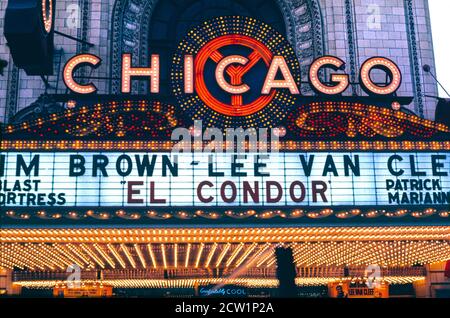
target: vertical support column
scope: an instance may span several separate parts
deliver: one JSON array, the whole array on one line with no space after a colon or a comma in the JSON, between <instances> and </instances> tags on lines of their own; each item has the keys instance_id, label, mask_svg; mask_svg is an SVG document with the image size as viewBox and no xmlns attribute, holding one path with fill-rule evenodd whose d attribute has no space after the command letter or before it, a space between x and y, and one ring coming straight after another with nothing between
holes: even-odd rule
<instances>
[{"instance_id":1,"label":"vertical support column","mask_svg":"<svg viewBox=\"0 0 450 318\"><path fill-rule=\"evenodd\" d=\"M413 283L414 291L415 289L415 294L417 298L429 298L429 288L427 283L427 279L425 279L423 280L416 281Z\"/></svg>"},{"instance_id":2,"label":"vertical support column","mask_svg":"<svg viewBox=\"0 0 450 318\"><path fill-rule=\"evenodd\" d=\"M19 87L20 71L13 63L11 59L10 61L8 76L7 95L5 115L5 121L9 123L17 112L18 99Z\"/></svg>"},{"instance_id":3,"label":"vertical support column","mask_svg":"<svg viewBox=\"0 0 450 318\"><path fill-rule=\"evenodd\" d=\"M352 95L358 95L358 88L356 84L354 84L358 82L357 65L357 51L356 36L354 19L354 15L353 0L345 0L345 14L347 33L347 38L349 54L350 68L350 76L352 84Z\"/></svg>"},{"instance_id":4,"label":"vertical support column","mask_svg":"<svg viewBox=\"0 0 450 318\"><path fill-rule=\"evenodd\" d=\"M419 50L417 40L416 30L416 26L412 0L405 0L404 4L405 6L405 13L406 23L408 38L408 42L410 54L411 70L413 89L415 97L415 111L420 117L424 118L424 100L421 77L421 67L419 57Z\"/></svg>"},{"instance_id":5,"label":"vertical support column","mask_svg":"<svg viewBox=\"0 0 450 318\"><path fill-rule=\"evenodd\" d=\"M87 43L89 39L88 38L90 23L90 7L91 5L89 0L79 0L79 4L81 12L81 20L80 27L78 30L78 38L85 42L77 43L77 54L85 53L89 53L90 47ZM88 76L87 70L84 68L78 71L78 75L84 77ZM84 84L87 83L87 80L84 79L80 82Z\"/></svg>"},{"instance_id":6,"label":"vertical support column","mask_svg":"<svg viewBox=\"0 0 450 318\"><path fill-rule=\"evenodd\" d=\"M12 270L4 269L0 268L0 295L4 294L9 295L19 295L22 289L18 286L13 284L12 275Z\"/></svg>"}]
</instances>

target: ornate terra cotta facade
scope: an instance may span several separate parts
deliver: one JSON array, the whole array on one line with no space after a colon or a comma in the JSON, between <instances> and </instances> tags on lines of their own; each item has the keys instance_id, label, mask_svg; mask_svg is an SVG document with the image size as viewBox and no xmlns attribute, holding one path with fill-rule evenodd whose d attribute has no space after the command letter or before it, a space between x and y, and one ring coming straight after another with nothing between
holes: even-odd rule
<instances>
[{"instance_id":1,"label":"ornate terra cotta facade","mask_svg":"<svg viewBox=\"0 0 450 318\"><path fill-rule=\"evenodd\" d=\"M404 82L399 92L399 96L414 96L414 102L408 107L422 118L433 119L436 102L424 95L436 95L437 88L433 80L423 73L422 65L427 64L434 67L434 61L427 1L374 1L367 3L344 0L335 1L303 0L268 0L254 5L252 1L225 1L212 5L195 1L180 1L170 4L166 1L148 0L79 0L63 0L56 2L56 30L92 43L93 47L56 36L55 43L57 54L55 61L55 76L50 76L47 94L64 93L65 89L60 75L64 63L72 56L78 53L91 53L103 57L103 64L95 76L111 78L98 84L100 94L117 93L121 53L127 52L134 53L135 61L141 63L148 60L148 55L153 48L159 51L171 52L181 40L189 29L210 17L221 15L248 15L269 23L285 36L294 47L302 67L302 75L305 80L308 66L315 57L327 54L338 56L345 60L353 83L358 81L358 71L362 62L372 56L385 56L392 59L399 65L404 76ZM12 122L17 113L35 102L45 91L44 83L38 78L27 76L9 63L4 76L0 78L0 121L4 123ZM0 40L1 45L0 58L10 61L9 53L3 36ZM134 84L134 93L145 93L145 86ZM363 94L356 84L347 94ZM0 15L4 14L8 2L4 1L0 6ZM307 84L301 91L307 95L312 93ZM81 72L80 76L87 75Z\"/></svg>"}]
</instances>

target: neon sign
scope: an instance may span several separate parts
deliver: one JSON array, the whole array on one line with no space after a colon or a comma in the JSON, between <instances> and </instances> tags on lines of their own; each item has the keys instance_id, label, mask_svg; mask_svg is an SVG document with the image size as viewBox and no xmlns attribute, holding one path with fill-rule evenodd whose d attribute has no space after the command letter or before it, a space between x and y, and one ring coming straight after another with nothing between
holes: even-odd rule
<instances>
[{"instance_id":1,"label":"neon sign","mask_svg":"<svg viewBox=\"0 0 450 318\"><path fill-rule=\"evenodd\" d=\"M296 96L302 95L302 73L306 73L311 88L319 95L339 95L344 93L350 85L349 75L345 71L345 61L335 56L320 56L310 64L308 72L304 69L306 63L298 58L289 42L273 28L257 20L246 17L219 17L206 22L190 31L180 44L172 59L171 76L172 91L182 109L189 114L203 113L203 117L225 117L225 121L236 121L238 117L245 117L249 121L265 118L268 125L281 113L290 112L281 105L294 105ZM385 96L394 94L399 88L402 82L402 75L398 66L386 57L372 57L363 63L360 72L360 84L365 92L371 95ZM160 93L161 73L160 55L152 53L146 65L134 65L133 61L136 56L126 53L122 55L121 92L128 95L131 91L131 85L134 80L144 79L149 81L149 94L156 94ZM70 59L65 66L63 76L66 86L72 91L79 94L94 94L97 90L94 83L80 84L74 78L73 74L80 67L98 68L101 64L101 58L91 54L81 54ZM379 70L387 74L386 83L380 84L373 81L371 75L374 70Z\"/></svg>"},{"instance_id":2,"label":"neon sign","mask_svg":"<svg viewBox=\"0 0 450 318\"><path fill-rule=\"evenodd\" d=\"M177 105L190 120L202 120L207 127L277 127L294 111L302 96L311 95L311 91L322 96L339 96L346 93L350 85L350 77L345 70L345 61L336 56L321 56L312 61L305 61L298 57L295 50L285 37L267 24L249 17L233 17L216 17L191 30L179 44L171 60L170 65L161 65L166 58L156 53L150 54L147 62L137 62L138 57L128 53L122 54L121 67L121 75L117 80L122 94L131 94L136 81L145 80L149 83L147 91L149 95L156 95L167 89L160 86L167 81L162 76L167 73L172 96L176 101ZM393 96L402 84L402 74L400 68L390 59L383 57L373 57L361 64L359 84L368 95L383 96ZM64 67L63 79L67 87L76 94L89 95L97 92L96 82L78 82L74 75L79 68L84 67L94 69L101 66L102 58L91 54L80 54L70 59ZM386 74L386 80L381 84L374 81L374 72ZM394 100L391 107L401 107L398 101ZM309 85L304 85L307 77Z\"/></svg>"},{"instance_id":3,"label":"neon sign","mask_svg":"<svg viewBox=\"0 0 450 318\"><path fill-rule=\"evenodd\" d=\"M41 4L42 14L42 20L45 32L50 33L52 29L53 25L53 11L54 1L52 0L42 0Z\"/></svg>"},{"instance_id":4,"label":"neon sign","mask_svg":"<svg viewBox=\"0 0 450 318\"><path fill-rule=\"evenodd\" d=\"M256 61L263 58L269 67L261 95L272 96L275 89L288 89L292 95L300 95L300 83L296 83L292 74L283 56L259 55L260 53L256 51L252 54L251 59L238 55L225 56L215 55L209 55L210 51L206 50L196 58L197 63L193 62L193 57L189 55L185 56L185 81L184 94L194 93L194 85L200 94L204 94L205 100L210 101L214 104L220 104L211 99L204 90L205 85L202 73L202 65L205 59L210 57L217 61L216 80L221 89L235 97L246 93L251 89L248 85L242 82L242 78ZM364 62L361 71L361 85L366 92L373 95L390 95L395 93L400 87L402 80L402 75L398 66L388 58L382 57L373 57ZM319 70L324 68L339 69L345 65L344 61L334 56L319 57L312 63L309 75L309 82L317 92L327 95L333 95L342 94L349 87L349 77L347 74L331 73L331 85L321 81L318 75ZM160 83L160 56L156 54L151 56L151 67L131 67L132 54L122 54L122 84L121 89L122 93L131 93L131 80L139 78L145 78L150 80L151 93L159 94ZM101 65L101 58L92 54L80 54L69 60L65 66L63 74L65 83L69 89L78 94L91 94L98 91L93 83L79 85L73 77L75 70L79 67L88 65L95 68ZM370 77L371 72L376 69L384 70L391 79L387 85L376 84ZM239 41L243 39L237 36L225 37L230 41ZM231 83L225 79L225 71L231 78ZM279 71L282 75L282 79L275 79ZM239 104L239 98L234 98L233 104Z\"/></svg>"}]
</instances>

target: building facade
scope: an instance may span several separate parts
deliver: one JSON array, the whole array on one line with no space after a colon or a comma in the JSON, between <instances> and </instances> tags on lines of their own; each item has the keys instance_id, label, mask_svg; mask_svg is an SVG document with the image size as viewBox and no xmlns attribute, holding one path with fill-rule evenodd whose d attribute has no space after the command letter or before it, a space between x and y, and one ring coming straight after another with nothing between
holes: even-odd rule
<instances>
[{"instance_id":1,"label":"building facade","mask_svg":"<svg viewBox=\"0 0 450 318\"><path fill-rule=\"evenodd\" d=\"M450 260L450 128L433 120L437 101L425 95L437 95L436 83L422 71L423 64L435 69L427 1L397 0L223 0L211 1L189 0L83 0L56 1L54 75L33 78L13 65L4 38L0 44L0 58L9 62L0 82L0 118L2 134L0 146L0 294L54 291L57 297L70 280L85 282L94 295L103 283L119 295L138 291L140 296L194 295L209 296L214 284L251 295L277 296L280 277L288 272L297 296L318 297L341 295L344 284L348 294L364 292L385 296L388 285L392 296L447 297ZM273 86L269 94L218 90L221 79L213 62L219 65L236 53L251 59L252 53L259 54L245 82L256 88L267 73L266 83L277 79L271 65L280 55L293 72L285 86ZM212 139L196 140L207 127L277 128L276 150L267 140L244 143L245 156L235 150L211 154L202 148ZM351 83L342 96L320 90L316 84L326 76L318 71L315 84L309 68L320 56L335 55L346 62L345 70ZM122 93L123 60L126 53L132 55L132 68L148 68L151 55L160 54L160 92L150 98L149 83L128 78L132 94ZM94 54L103 60L98 68L83 67L69 75L81 84L96 83L97 95L72 94L62 79L62 71L69 58L82 53ZM177 153L172 135L180 127L194 144L189 152ZM360 71L370 58L387 67L371 72L372 81L360 80ZM234 88L242 82L244 70L228 64ZM195 55L196 74L187 72L182 55ZM401 70L403 80L397 92L386 93L386 86L400 84L398 69L382 56L392 60ZM281 90L298 81L302 95ZM183 92L179 85L189 86L187 74L192 74L195 90ZM371 278L382 283L380 290L365 287ZM194 122L200 118L210 125L197 130ZM7 7L5 1L0 4L1 15Z\"/></svg>"},{"instance_id":2,"label":"building facade","mask_svg":"<svg viewBox=\"0 0 450 318\"><path fill-rule=\"evenodd\" d=\"M386 56L399 65L403 74L403 83L398 93L399 96L414 96L414 103L409 106L411 111L423 118L434 119L436 102L424 95L437 95L437 87L433 79L422 72L422 66L426 64L434 68L434 61L428 1L424 0L340 0L336 1L320 0L279 0L253 1L234 0L201 2L201 1L182 0L169 3L163 0L61 0L56 2L55 30L93 44L80 43L57 35L55 39L56 55L53 75L48 78L49 85L46 89L43 81L38 77L31 77L13 66L4 37L0 37L0 58L9 62L4 75L0 79L0 122L7 123L13 122L17 113L31 105L43 94L66 93L66 88L61 79L62 68L69 58L80 53L90 53L100 56L103 61L102 66L92 74L80 74L85 77L93 76L107 79L96 83L100 94L118 94L121 53L133 53L134 62L147 65L150 52L166 53L171 54L188 30L210 17L221 15L245 15L252 16L275 26L294 46L302 67L302 76L306 76L308 67L315 57L323 55L335 55L346 61L346 70L350 75L352 82L357 83L361 64L371 56ZM346 94L364 95L359 86L354 84ZM0 16L5 14L7 1L0 3ZM133 93L145 93L145 87L134 86ZM305 84L301 92L306 95L312 93ZM3 35L3 18L0 22L0 31Z\"/></svg>"}]
</instances>

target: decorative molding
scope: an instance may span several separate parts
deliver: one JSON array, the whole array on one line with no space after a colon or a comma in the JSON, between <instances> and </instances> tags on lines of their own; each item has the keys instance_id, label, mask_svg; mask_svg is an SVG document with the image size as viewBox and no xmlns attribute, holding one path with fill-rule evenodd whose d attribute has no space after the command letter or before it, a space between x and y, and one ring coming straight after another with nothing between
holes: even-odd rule
<instances>
[{"instance_id":1,"label":"decorative molding","mask_svg":"<svg viewBox=\"0 0 450 318\"><path fill-rule=\"evenodd\" d=\"M325 48L324 39L324 30L322 12L318 2L314 0L294 0L291 5L291 9L289 14L289 18L285 18L287 23L288 35L288 39L293 45L295 49L301 65L301 72L302 80L307 82L310 65L316 57L324 55ZM288 23L293 17L294 23L293 27L295 31L294 41L289 38L289 28ZM301 89L303 94L308 95L312 93L312 89L307 85L303 85ZM278 1L279 3L284 1Z\"/></svg>"},{"instance_id":2,"label":"decorative molding","mask_svg":"<svg viewBox=\"0 0 450 318\"><path fill-rule=\"evenodd\" d=\"M355 37L356 35L354 22L353 15L353 0L345 0L345 14L347 33L348 49L349 53L350 67L350 76L352 84L351 86L353 95L357 95L357 87L356 83L358 82L357 75L358 77L357 70L357 45Z\"/></svg>"},{"instance_id":3,"label":"decorative molding","mask_svg":"<svg viewBox=\"0 0 450 318\"><path fill-rule=\"evenodd\" d=\"M439 220L448 219L449 215L449 210L441 207L421 208L414 207L406 208L387 206L376 209L370 208L357 209L350 207L342 207L334 209L328 208L308 207L280 209L276 207L235 207L231 210L228 208L206 207L202 209L184 208L136 208L124 209L120 207L114 207L99 209L88 207L81 207L56 210L52 209L20 208L16 209L12 208L0 213L4 220L12 220L26 222L31 219L38 220L66 220L77 221L81 223L88 223L94 221L110 222L116 220L124 220L134 222L158 221L164 223L170 222L170 220L186 221L199 220L209 221L226 220L234 220L256 222L273 221L273 219L295 220L302 219L324 219L333 217L343 220L349 220L355 218L366 220L380 219L391 220L403 218L421 219L434 218Z\"/></svg>"},{"instance_id":4,"label":"decorative molding","mask_svg":"<svg viewBox=\"0 0 450 318\"><path fill-rule=\"evenodd\" d=\"M89 50L89 45L85 42L88 42L88 37L90 22L90 8L91 8L89 0L79 0L79 4L81 9L81 26L78 30L78 37L86 43L81 43L80 41L77 45L77 52L80 53L87 53Z\"/></svg>"},{"instance_id":5,"label":"decorative molding","mask_svg":"<svg viewBox=\"0 0 450 318\"><path fill-rule=\"evenodd\" d=\"M15 152L20 151L59 151L63 149L67 151L74 151L78 152L87 151L127 151L136 152L140 151L145 152L151 151L156 152L171 152L176 143L168 141L141 141L137 140L133 141L119 140L114 141L97 139L95 140L83 140L79 139L67 140L44 140L41 138L38 140L25 140L9 139L10 135L0 141L0 148L9 151ZM332 151L345 152L353 151L354 152L369 151L378 152L383 151L396 152L421 152L425 151L442 152L446 152L450 151L450 142L448 138L444 140L401 141L381 141L377 140L365 141L281 141L278 146L278 150L282 151L319 152L328 152ZM207 144L202 143L194 146L194 151L202 151ZM260 142L257 147L267 147L269 150L271 146L266 143ZM246 150L250 149L246 146Z\"/></svg>"},{"instance_id":6,"label":"decorative molding","mask_svg":"<svg viewBox=\"0 0 450 318\"><path fill-rule=\"evenodd\" d=\"M116 79L120 77L121 53L131 53L133 56L133 63L144 65L148 64L148 38L150 22L153 11L158 0L117 0L114 8L112 20L112 35L111 58L111 75L112 79L110 92L116 94L120 94L120 81ZM136 91L137 87L137 83L133 83L132 91Z\"/></svg>"},{"instance_id":7,"label":"decorative molding","mask_svg":"<svg viewBox=\"0 0 450 318\"><path fill-rule=\"evenodd\" d=\"M77 54L85 53L89 53L89 46L87 43L89 39L88 38L90 26L91 10L91 2L88 0L79 0L79 5L81 9L81 26L78 30L78 37L85 43L79 42L77 44ZM77 74L84 77L88 75L87 70L85 69L80 69Z\"/></svg>"},{"instance_id":8,"label":"decorative molding","mask_svg":"<svg viewBox=\"0 0 450 318\"><path fill-rule=\"evenodd\" d=\"M372 138L380 139L378 138L398 139L403 137L408 139L425 138L425 139L434 137L440 134L448 135L450 132L450 128L442 124L420 118L415 115L411 115L404 112L365 103L335 102L315 102L310 104L305 104L297 109L288 116L288 122L287 129L296 139L313 138L324 138L328 140L334 137L354 138L366 140Z\"/></svg>"},{"instance_id":9,"label":"decorative molding","mask_svg":"<svg viewBox=\"0 0 450 318\"><path fill-rule=\"evenodd\" d=\"M158 140L164 143L168 141L173 130L177 127L183 127L183 121L176 116L174 106L168 105L155 101L126 101L127 108L122 108L120 103L114 102L99 103L92 106L82 106L72 110L64 110L44 96L30 107L23 110L18 114L17 120L14 124L6 125L2 133L4 140L38 140L44 137L50 140L72 140L80 138L84 140L122 140L126 141L141 140ZM368 104L345 102L313 102L302 106L290 113L286 121L281 123L287 127L289 133L283 141L292 140L337 140L342 138L367 141L396 139L409 140L439 140L443 137L447 140L450 133L450 128L442 124L423 119L403 112ZM52 136L45 135L51 128ZM136 127L135 122L141 123ZM316 150L323 148L319 146Z\"/></svg>"},{"instance_id":10,"label":"decorative molding","mask_svg":"<svg viewBox=\"0 0 450 318\"><path fill-rule=\"evenodd\" d=\"M411 66L411 73L414 93L415 99L415 111L420 117L424 118L424 100L422 84L421 79L421 65L419 59L419 50L417 42L416 27L413 4L413 0L405 0L404 4L405 6L405 16L408 39L409 50L410 54L409 55Z\"/></svg>"},{"instance_id":11,"label":"decorative molding","mask_svg":"<svg viewBox=\"0 0 450 318\"><path fill-rule=\"evenodd\" d=\"M6 96L7 98L6 102L5 121L7 123L11 122L17 110L18 102L19 84L20 72L18 68L12 63L10 65L8 75L8 79L7 83L8 83Z\"/></svg>"}]
</instances>

